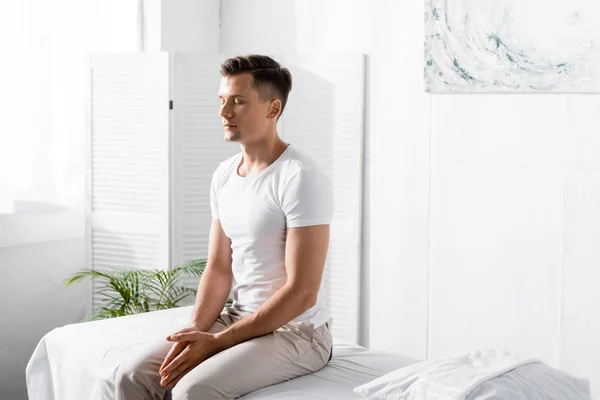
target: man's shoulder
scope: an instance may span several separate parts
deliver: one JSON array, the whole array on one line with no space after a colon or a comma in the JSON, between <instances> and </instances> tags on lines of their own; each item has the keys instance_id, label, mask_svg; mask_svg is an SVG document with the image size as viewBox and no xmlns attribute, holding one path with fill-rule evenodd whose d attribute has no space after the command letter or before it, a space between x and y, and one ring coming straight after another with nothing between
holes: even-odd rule
<instances>
[{"instance_id":1,"label":"man's shoulder","mask_svg":"<svg viewBox=\"0 0 600 400\"><path fill-rule=\"evenodd\" d=\"M241 155L241 152L239 152L234 155L219 163L213 174L213 179L217 184L222 181L230 174L232 170L237 164Z\"/></svg>"},{"instance_id":2,"label":"man's shoulder","mask_svg":"<svg viewBox=\"0 0 600 400\"><path fill-rule=\"evenodd\" d=\"M281 174L279 184L281 195L289 191L288 189L293 187L302 188L302 192L311 193L315 194L324 190L329 191L331 186L331 182L320 166L311 155L297 148L293 148L281 169ZM299 191L293 190L294 194Z\"/></svg>"},{"instance_id":3,"label":"man's shoulder","mask_svg":"<svg viewBox=\"0 0 600 400\"><path fill-rule=\"evenodd\" d=\"M303 171L310 171L321 172L321 169L313 157L306 152L300 149L296 146L291 147L283 169L287 178L290 179L297 175Z\"/></svg>"},{"instance_id":4,"label":"man's shoulder","mask_svg":"<svg viewBox=\"0 0 600 400\"><path fill-rule=\"evenodd\" d=\"M219 164L216 170L218 172L229 170L234 166L239 159L241 155L241 152L239 152L234 155L219 163Z\"/></svg>"}]
</instances>

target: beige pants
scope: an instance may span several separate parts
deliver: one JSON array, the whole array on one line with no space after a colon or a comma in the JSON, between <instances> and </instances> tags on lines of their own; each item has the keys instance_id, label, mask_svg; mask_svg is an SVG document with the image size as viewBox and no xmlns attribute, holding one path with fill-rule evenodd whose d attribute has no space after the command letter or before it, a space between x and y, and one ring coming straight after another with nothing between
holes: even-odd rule
<instances>
[{"instance_id":1,"label":"beige pants","mask_svg":"<svg viewBox=\"0 0 600 400\"><path fill-rule=\"evenodd\" d=\"M313 329L312 324L287 324L270 334L247 341L221 352L201 363L188 373L170 391L160 386L159 368L173 344L165 339L150 345L119 366L115 381L115 400L122 400L185 400L234 399L261 388L314 372L324 367L330 359L332 348L332 339L330 330L331 320L324 325ZM238 310L226 308L208 332L215 333L221 331L244 316Z\"/></svg>"}]
</instances>

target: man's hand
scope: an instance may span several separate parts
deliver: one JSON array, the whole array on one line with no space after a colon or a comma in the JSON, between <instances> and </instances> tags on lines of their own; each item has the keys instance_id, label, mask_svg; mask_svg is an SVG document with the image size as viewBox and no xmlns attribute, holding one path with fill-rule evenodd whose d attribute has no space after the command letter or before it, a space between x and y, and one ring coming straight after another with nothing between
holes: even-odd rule
<instances>
[{"instance_id":1,"label":"man's hand","mask_svg":"<svg viewBox=\"0 0 600 400\"><path fill-rule=\"evenodd\" d=\"M163 363L167 367L161 367L160 372L161 380L160 384L164 387L172 387L191 370L204 361L224 349L222 340L218 339L216 335L188 328L167 337L167 340L176 342L173 348ZM172 357L169 357L175 348L179 349L180 344L184 348Z\"/></svg>"},{"instance_id":2,"label":"man's hand","mask_svg":"<svg viewBox=\"0 0 600 400\"><path fill-rule=\"evenodd\" d=\"M162 376L164 370L173 360L176 357L188 346L188 342L177 342L173 344L171 349L165 358L159 370L159 374ZM176 332L175 334L190 332L194 332L200 330L192 322L188 326Z\"/></svg>"}]
</instances>

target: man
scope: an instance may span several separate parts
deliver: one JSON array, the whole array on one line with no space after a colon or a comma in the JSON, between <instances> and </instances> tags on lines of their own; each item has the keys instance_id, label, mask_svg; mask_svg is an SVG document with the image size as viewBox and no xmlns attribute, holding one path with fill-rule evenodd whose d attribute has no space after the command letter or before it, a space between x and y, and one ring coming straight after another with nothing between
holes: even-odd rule
<instances>
[{"instance_id":1,"label":"man","mask_svg":"<svg viewBox=\"0 0 600 400\"><path fill-rule=\"evenodd\" d=\"M116 374L116 400L162 399L170 393L173 400L186 399L194 400L233 399L258 389L319 370L330 360L332 351L331 322L326 306L322 277L328 248L333 199L331 184L310 158L278 136L276 124L285 107L292 84L291 73L267 56L251 55L227 59L221 66L220 111L226 141L240 143L241 152L220 164L213 175L211 187L211 209L213 218L210 233L207 267L200 281L191 321L188 326L121 365ZM234 303L231 308L223 308L232 291Z\"/></svg>"}]
</instances>

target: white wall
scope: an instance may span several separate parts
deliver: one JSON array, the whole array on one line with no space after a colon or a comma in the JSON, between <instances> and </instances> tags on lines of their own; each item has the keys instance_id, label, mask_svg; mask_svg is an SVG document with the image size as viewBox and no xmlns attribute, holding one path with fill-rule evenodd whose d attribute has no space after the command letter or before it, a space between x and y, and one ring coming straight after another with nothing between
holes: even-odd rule
<instances>
[{"instance_id":1,"label":"white wall","mask_svg":"<svg viewBox=\"0 0 600 400\"><path fill-rule=\"evenodd\" d=\"M163 51L193 51L215 53L219 51L219 22L220 0L150 0L152 4L161 1L160 24L161 28L160 47Z\"/></svg>"},{"instance_id":2,"label":"white wall","mask_svg":"<svg viewBox=\"0 0 600 400\"><path fill-rule=\"evenodd\" d=\"M62 280L83 264L84 250L83 236L65 239L0 248L0 264L2 271L2 280L0 280L0 322L0 391L2 399L17 400L27 400L25 381L25 367L39 340L48 332L56 327L76 322L87 314L91 292L90 285L86 283L69 288L65 288ZM65 223L65 218L60 222Z\"/></svg>"},{"instance_id":3,"label":"white wall","mask_svg":"<svg viewBox=\"0 0 600 400\"><path fill-rule=\"evenodd\" d=\"M88 3L77 0L55 2L40 1L8 2L0 17L0 36L3 59L0 65L0 79L5 103L0 104L0 266L0 399L27 400L25 374L25 367L39 340L48 332L57 327L76 322L88 314L91 307L91 287L87 282L67 288L62 281L72 273L85 266L84 159L84 87L85 81L84 52L135 51L137 44L137 0L106 0Z\"/></svg>"},{"instance_id":4,"label":"white wall","mask_svg":"<svg viewBox=\"0 0 600 400\"><path fill-rule=\"evenodd\" d=\"M600 336L600 315L594 310L600 299L596 286L600 279L600 156L600 95L426 95L423 88L423 2L419 0L260 1L223 0L221 6L221 53L264 53L320 52L368 54L364 224L364 277L363 344L420 358L434 357L479 346L495 346L536 356L575 375L591 378L594 392L600 391L600 347L594 339Z\"/></svg>"}]
</instances>

